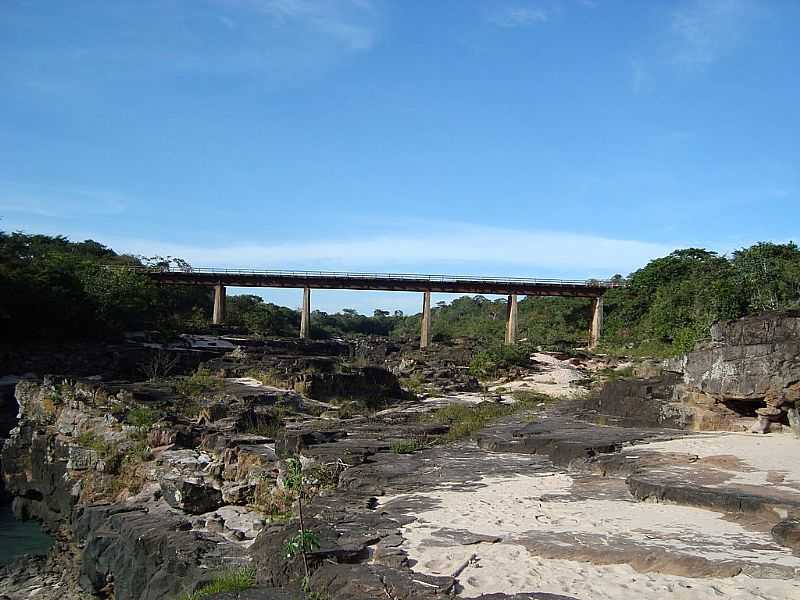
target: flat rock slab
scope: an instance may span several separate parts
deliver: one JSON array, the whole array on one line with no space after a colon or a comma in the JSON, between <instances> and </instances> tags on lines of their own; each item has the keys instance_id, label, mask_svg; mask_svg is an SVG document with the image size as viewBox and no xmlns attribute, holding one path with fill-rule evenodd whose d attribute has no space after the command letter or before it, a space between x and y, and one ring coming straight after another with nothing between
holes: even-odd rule
<instances>
[{"instance_id":1,"label":"flat rock slab","mask_svg":"<svg viewBox=\"0 0 800 600\"><path fill-rule=\"evenodd\" d=\"M625 446L659 440L667 440L686 435L683 431L659 429L642 429L602 426L561 417L552 417L516 427L511 432L483 432L478 437L478 445L484 449L497 452L510 452L546 455L554 464L565 467L576 461L587 461L599 455L618 452Z\"/></svg>"}]
</instances>

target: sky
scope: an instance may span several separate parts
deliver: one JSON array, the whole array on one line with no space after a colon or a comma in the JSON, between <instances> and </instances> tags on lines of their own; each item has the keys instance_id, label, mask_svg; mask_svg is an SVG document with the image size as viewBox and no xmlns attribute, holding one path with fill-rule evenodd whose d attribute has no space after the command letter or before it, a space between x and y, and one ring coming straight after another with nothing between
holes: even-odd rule
<instances>
[{"instance_id":1,"label":"sky","mask_svg":"<svg viewBox=\"0 0 800 600\"><path fill-rule=\"evenodd\" d=\"M625 274L678 247L699 246L725 253L761 240L794 240L800 216L800 2L787 0L135 0L0 0L0 229L95 239L123 253L182 256L196 266L580 278ZM418 311L421 299L413 294L322 291L314 293L314 308ZM300 290L259 290L270 301L298 307Z\"/></svg>"}]
</instances>

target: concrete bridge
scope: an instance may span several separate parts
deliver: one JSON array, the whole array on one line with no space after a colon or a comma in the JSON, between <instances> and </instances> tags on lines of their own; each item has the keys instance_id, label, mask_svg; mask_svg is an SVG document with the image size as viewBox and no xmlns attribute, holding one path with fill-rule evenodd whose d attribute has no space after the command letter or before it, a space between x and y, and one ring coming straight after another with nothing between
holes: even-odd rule
<instances>
[{"instance_id":1,"label":"concrete bridge","mask_svg":"<svg viewBox=\"0 0 800 600\"><path fill-rule=\"evenodd\" d=\"M300 332L301 339L310 337L311 289L336 289L390 291L414 291L423 293L420 347L424 349L430 344L431 307L430 298L431 292L508 295L508 302L505 342L514 345L517 335L517 296L549 296L592 298L592 320L589 334L590 348L597 345L602 329L603 295L608 288L622 285L613 281L507 278L484 278L434 275L308 271L264 271L197 268L179 270L140 268L148 277L161 284L197 285L214 288L213 324L224 323L225 313L226 287L266 287L303 289Z\"/></svg>"}]
</instances>

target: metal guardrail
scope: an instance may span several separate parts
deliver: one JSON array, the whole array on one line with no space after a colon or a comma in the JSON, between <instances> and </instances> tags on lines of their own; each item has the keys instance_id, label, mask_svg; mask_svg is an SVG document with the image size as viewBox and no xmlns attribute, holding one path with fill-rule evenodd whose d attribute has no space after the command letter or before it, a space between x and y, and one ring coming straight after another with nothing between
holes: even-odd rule
<instances>
[{"instance_id":1,"label":"metal guardrail","mask_svg":"<svg viewBox=\"0 0 800 600\"><path fill-rule=\"evenodd\" d=\"M166 267L142 267L119 265L106 265L110 269L122 269L148 273L165 273L188 274L195 273L209 275L245 275L304 278L309 279L338 278L342 279L365 280L376 279L406 281L427 281L444 283L463 284L475 283L496 284L511 283L525 285L559 285L581 287L601 287L605 288L624 287L625 281L593 279L584 280L541 278L498 277L485 277L398 273L322 271L268 270L239 269L197 267L182 269Z\"/></svg>"}]
</instances>

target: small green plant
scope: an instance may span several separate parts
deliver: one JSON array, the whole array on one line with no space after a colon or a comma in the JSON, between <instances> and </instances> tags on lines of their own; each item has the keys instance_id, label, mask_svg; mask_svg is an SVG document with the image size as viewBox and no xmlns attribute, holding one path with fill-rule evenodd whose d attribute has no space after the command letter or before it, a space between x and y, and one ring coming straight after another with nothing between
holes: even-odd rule
<instances>
[{"instance_id":1,"label":"small green plant","mask_svg":"<svg viewBox=\"0 0 800 600\"><path fill-rule=\"evenodd\" d=\"M134 464L149 461L153 456L150 446L144 441L138 441L128 450L124 453L123 462L126 464Z\"/></svg>"},{"instance_id":2,"label":"small green plant","mask_svg":"<svg viewBox=\"0 0 800 600\"><path fill-rule=\"evenodd\" d=\"M177 393L190 398L206 395L217 390L221 387L222 382L219 378L215 377L209 369L201 367L197 369L195 373L190 376L180 379L174 384L174 388Z\"/></svg>"},{"instance_id":3,"label":"small green plant","mask_svg":"<svg viewBox=\"0 0 800 600\"><path fill-rule=\"evenodd\" d=\"M421 373L412 373L410 376L399 379L400 386L415 395L421 395L425 390L425 380Z\"/></svg>"},{"instance_id":4,"label":"small green plant","mask_svg":"<svg viewBox=\"0 0 800 600\"><path fill-rule=\"evenodd\" d=\"M88 431L79 435L76 441L82 447L93 450L97 453L100 458L107 458L115 452L115 446L107 441L101 436L92 431Z\"/></svg>"},{"instance_id":5,"label":"small green plant","mask_svg":"<svg viewBox=\"0 0 800 600\"><path fill-rule=\"evenodd\" d=\"M320 547L319 540L315 533L308 531L301 531L287 541L284 547L284 555L286 559L290 559L301 554L312 552Z\"/></svg>"},{"instance_id":6,"label":"small green plant","mask_svg":"<svg viewBox=\"0 0 800 600\"><path fill-rule=\"evenodd\" d=\"M302 556L305 576L306 581L309 577L307 553L314 550L314 544L319 548L319 541L315 534L305 529L303 513L303 486L304 482L302 464L297 458L288 458L286 472L284 476L284 488L297 494L299 524L300 528L298 534L288 541L285 556L288 561L298 553Z\"/></svg>"},{"instance_id":7,"label":"small green plant","mask_svg":"<svg viewBox=\"0 0 800 600\"><path fill-rule=\"evenodd\" d=\"M255 568L251 567L243 567L222 572L218 575L208 584L203 586L193 593L184 594L179 597L179 600L202 600L216 594L242 592L254 586L256 582L256 575Z\"/></svg>"}]
</instances>

